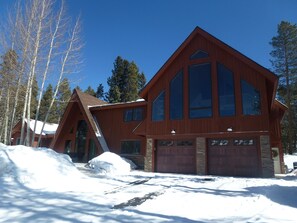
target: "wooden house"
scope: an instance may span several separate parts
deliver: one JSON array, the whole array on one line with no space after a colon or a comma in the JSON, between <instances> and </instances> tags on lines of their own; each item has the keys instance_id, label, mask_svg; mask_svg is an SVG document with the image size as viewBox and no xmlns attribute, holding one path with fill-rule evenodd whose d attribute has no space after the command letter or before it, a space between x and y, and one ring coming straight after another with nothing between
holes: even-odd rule
<instances>
[{"instance_id":1,"label":"wooden house","mask_svg":"<svg viewBox=\"0 0 297 223\"><path fill-rule=\"evenodd\" d=\"M283 154L281 140L280 122L287 107L275 99L278 82L278 77L273 73L203 30L197 27L165 63L140 93L142 100L126 103L109 104L75 90L51 146L58 151L68 153L80 161L86 161L105 151L110 151L131 159L140 167L147 171L235 176L262 177L271 177L276 173L283 173Z\"/></svg>"},{"instance_id":2,"label":"wooden house","mask_svg":"<svg viewBox=\"0 0 297 223\"><path fill-rule=\"evenodd\" d=\"M32 146L37 147L38 143L39 136L41 135L40 147L49 147L52 141L56 131L58 127L58 124L52 123L45 123L43 130L41 131L44 122L40 121L37 121L36 124L34 141ZM20 144L21 132L21 128L22 124L20 120L13 128L12 133L11 145L18 145ZM24 135L28 134L27 133L27 126L29 123L30 137L30 142L32 139L35 124L35 120L30 120L28 124L27 119L25 119L25 128Z\"/></svg>"}]
</instances>

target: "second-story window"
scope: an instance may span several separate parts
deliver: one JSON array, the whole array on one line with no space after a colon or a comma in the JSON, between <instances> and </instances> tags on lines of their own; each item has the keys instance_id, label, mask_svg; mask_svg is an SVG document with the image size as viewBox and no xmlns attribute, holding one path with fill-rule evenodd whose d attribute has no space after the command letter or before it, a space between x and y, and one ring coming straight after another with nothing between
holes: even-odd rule
<instances>
[{"instance_id":1,"label":"second-story window","mask_svg":"<svg viewBox=\"0 0 297 223\"><path fill-rule=\"evenodd\" d=\"M221 64L218 64L217 67L218 86L219 104L219 112L220 116L234 116L235 114L235 102L234 85L233 74L231 71Z\"/></svg>"},{"instance_id":2,"label":"second-story window","mask_svg":"<svg viewBox=\"0 0 297 223\"><path fill-rule=\"evenodd\" d=\"M128 109L124 111L124 121L126 122L135 121L139 121L143 120L143 108L134 108L132 109Z\"/></svg>"},{"instance_id":3,"label":"second-story window","mask_svg":"<svg viewBox=\"0 0 297 223\"><path fill-rule=\"evenodd\" d=\"M165 91L162 91L153 102L152 105L152 121L161 121L165 119Z\"/></svg>"},{"instance_id":4,"label":"second-story window","mask_svg":"<svg viewBox=\"0 0 297 223\"><path fill-rule=\"evenodd\" d=\"M170 119L173 120L182 119L183 117L183 72L181 71L171 80L170 85Z\"/></svg>"},{"instance_id":5,"label":"second-story window","mask_svg":"<svg viewBox=\"0 0 297 223\"><path fill-rule=\"evenodd\" d=\"M261 99L259 90L258 90L252 85L244 80L241 80L241 86L242 100L242 104L243 114L246 115L260 115L261 113Z\"/></svg>"},{"instance_id":6,"label":"second-story window","mask_svg":"<svg viewBox=\"0 0 297 223\"><path fill-rule=\"evenodd\" d=\"M211 69L211 64L207 63L205 64L191 65L189 68L189 118L204 118L212 116L212 92Z\"/></svg>"}]
</instances>

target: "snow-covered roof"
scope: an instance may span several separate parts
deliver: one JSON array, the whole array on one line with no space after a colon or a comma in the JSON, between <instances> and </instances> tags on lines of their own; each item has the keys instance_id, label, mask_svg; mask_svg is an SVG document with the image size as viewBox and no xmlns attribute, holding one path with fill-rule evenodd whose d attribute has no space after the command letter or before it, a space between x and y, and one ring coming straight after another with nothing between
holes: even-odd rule
<instances>
[{"instance_id":1,"label":"snow-covered roof","mask_svg":"<svg viewBox=\"0 0 297 223\"><path fill-rule=\"evenodd\" d=\"M119 105L124 105L138 103L145 102L145 99L141 98L138 99L134 101L120 102L115 103L111 103L96 105L88 106L88 108L101 107L107 107Z\"/></svg>"},{"instance_id":2,"label":"snow-covered roof","mask_svg":"<svg viewBox=\"0 0 297 223\"><path fill-rule=\"evenodd\" d=\"M45 123L45 125L43 129L42 134L43 135L55 134L56 131L58 127L58 124L50 123ZM37 121L36 126L35 134L41 134L41 130L44 122L40 121ZM34 130L35 120L31 120L30 123L30 128L33 132ZM26 121L27 123L27 120Z\"/></svg>"}]
</instances>

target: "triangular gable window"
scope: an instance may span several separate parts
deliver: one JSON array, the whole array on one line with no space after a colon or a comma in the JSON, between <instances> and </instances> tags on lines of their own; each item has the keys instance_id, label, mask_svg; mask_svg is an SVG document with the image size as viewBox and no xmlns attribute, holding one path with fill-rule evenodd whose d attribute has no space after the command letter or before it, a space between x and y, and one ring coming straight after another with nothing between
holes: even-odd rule
<instances>
[{"instance_id":1,"label":"triangular gable window","mask_svg":"<svg viewBox=\"0 0 297 223\"><path fill-rule=\"evenodd\" d=\"M200 50L197 50L195 53L190 56L191 61L193 59L198 59L205 58L209 57L209 54L204 51Z\"/></svg>"}]
</instances>

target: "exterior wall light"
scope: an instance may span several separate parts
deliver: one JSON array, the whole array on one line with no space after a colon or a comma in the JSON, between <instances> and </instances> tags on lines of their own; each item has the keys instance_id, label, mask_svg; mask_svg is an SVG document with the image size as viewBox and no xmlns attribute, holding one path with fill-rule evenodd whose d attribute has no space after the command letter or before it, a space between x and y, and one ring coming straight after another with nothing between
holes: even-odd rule
<instances>
[{"instance_id":1,"label":"exterior wall light","mask_svg":"<svg viewBox=\"0 0 297 223\"><path fill-rule=\"evenodd\" d=\"M234 130L232 129L234 128L231 127L227 128L228 133L229 132L232 132Z\"/></svg>"},{"instance_id":2,"label":"exterior wall light","mask_svg":"<svg viewBox=\"0 0 297 223\"><path fill-rule=\"evenodd\" d=\"M177 134L176 133L176 132L173 128L171 131L172 136L173 135Z\"/></svg>"}]
</instances>

